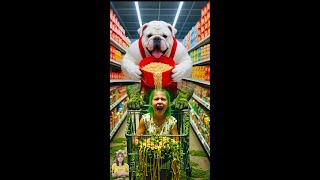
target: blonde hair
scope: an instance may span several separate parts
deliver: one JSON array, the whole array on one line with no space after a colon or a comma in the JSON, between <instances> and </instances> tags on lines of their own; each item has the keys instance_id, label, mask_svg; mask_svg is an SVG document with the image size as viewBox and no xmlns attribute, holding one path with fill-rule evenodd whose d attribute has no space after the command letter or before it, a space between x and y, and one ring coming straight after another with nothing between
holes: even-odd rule
<instances>
[{"instance_id":1,"label":"blonde hair","mask_svg":"<svg viewBox=\"0 0 320 180\"><path fill-rule=\"evenodd\" d=\"M124 151L122 150L118 150L116 153L116 163L118 167L119 165L118 157L121 153L122 154L124 158ZM124 160L123 160L121 165L124 165Z\"/></svg>"}]
</instances>

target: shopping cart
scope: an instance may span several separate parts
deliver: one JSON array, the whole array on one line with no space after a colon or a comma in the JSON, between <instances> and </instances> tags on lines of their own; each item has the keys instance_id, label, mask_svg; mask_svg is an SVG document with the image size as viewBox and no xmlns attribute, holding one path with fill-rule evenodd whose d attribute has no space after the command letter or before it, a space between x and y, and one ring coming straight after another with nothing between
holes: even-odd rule
<instances>
[{"instance_id":1,"label":"shopping cart","mask_svg":"<svg viewBox=\"0 0 320 180\"><path fill-rule=\"evenodd\" d=\"M177 135L165 135L167 136L159 135L139 135L140 140L144 138L155 138L162 139L173 137L179 137L180 150L180 172L186 173L185 178L189 180L191 175L190 159L189 152L189 116L190 110L186 109L184 110L171 110L171 115L177 119L177 127L179 134ZM137 145L133 145L134 138L136 137L135 133L142 115L147 113L147 105L140 110L129 110L129 113L127 117L127 127L126 132L127 148L129 171L129 179L132 180L139 179L137 180L148 179L148 178L141 176L141 172L139 172L139 161L142 159L139 159L139 150ZM164 154L164 156L161 160L161 180L164 179L162 175L164 175L166 179L170 179L173 175L173 171L171 167L172 161L171 157L170 152ZM152 158L152 154L149 154L147 162L148 162L146 169L150 179L150 172L154 171L151 168L155 166L151 166L153 160ZM182 178L180 179L186 179Z\"/></svg>"}]
</instances>

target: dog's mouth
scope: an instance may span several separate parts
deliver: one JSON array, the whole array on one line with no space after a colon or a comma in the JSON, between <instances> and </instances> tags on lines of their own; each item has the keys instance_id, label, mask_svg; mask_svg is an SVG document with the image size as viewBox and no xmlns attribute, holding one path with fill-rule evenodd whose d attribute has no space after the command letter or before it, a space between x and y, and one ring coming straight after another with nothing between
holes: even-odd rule
<instances>
[{"instance_id":1,"label":"dog's mouth","mask_svg":"<svg viewBox=\"0 0 320 180\"><path fill-rule=\"evenodd\" d=\"M148 50L149 53L156 58L160 58L162 56L166 53L167 49L165 51L161 51L160 48L157 47L153 49L153 51Z\"/></svg>"}]
</instances>

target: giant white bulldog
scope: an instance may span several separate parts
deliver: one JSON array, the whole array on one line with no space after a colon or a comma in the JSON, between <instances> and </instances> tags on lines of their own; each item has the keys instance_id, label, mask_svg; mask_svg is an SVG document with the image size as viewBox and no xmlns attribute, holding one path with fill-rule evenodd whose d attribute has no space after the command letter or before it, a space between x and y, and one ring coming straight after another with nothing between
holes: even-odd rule
<instances>
[{"instance_id":1,"label":"giant white bulldog","mask_svg":"<svg viewBox=\"0 0 320 180\"><path fill-rule=\"evenodd\" d=\"M121 63L121 68L124 74L134 80L141 80L142 73L139 68L139 62L145 57L153 56L156 58L163 56L170 57L171 54L176 64L171 76L173 82L180 82L184 78L191 76L192 62L190 57L185 47L178 41L173 38L177 31L172 25L167 23L163 21L152 21L145 24L137 30L141 38L132 43L123 59ZM139 45L139 41L140 40L140 48Z\"/></svg>"}]
</instances>

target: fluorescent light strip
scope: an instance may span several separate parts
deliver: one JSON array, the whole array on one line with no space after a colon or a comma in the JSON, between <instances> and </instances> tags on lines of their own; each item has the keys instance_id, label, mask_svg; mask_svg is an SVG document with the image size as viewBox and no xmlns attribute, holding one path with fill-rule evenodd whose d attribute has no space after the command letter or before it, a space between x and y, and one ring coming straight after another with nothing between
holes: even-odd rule
<instances>
[{"instance_id":1,"label":"fluorescent light strip","mask_svg":"<svg viewBox=\"0 0 320 180\"><path fill-rule=\"evenodd\" d=\"M178 17L182 8L183 2L184 1L180 1L179 8L178 6L177 14L176 15L173 23L173 27L175 27Z\"/></svg>"},{"instance_id":2,"label":"fluorescent light strip","mask_svg":"<svg viewBox=\"0 0 320 180\"><path fill-rule=\"evenodd\" d=\"M142 23L140 13L139 6L137 1L135 1L135 5L137 13L140 26L141 27L142 27Z\"/></svg>"}]
</instances>

